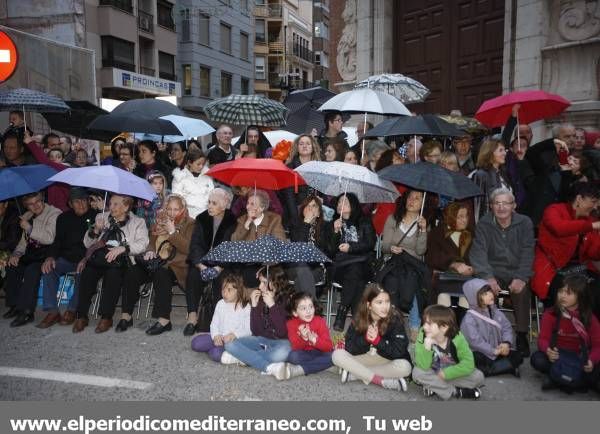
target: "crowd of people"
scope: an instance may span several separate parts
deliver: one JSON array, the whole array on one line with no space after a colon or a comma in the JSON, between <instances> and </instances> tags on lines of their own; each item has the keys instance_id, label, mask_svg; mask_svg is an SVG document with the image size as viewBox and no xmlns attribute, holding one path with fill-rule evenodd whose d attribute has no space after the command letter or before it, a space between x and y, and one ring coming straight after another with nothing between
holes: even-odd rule
<instances>
[{"instance_id":1,"label":"crowd of people","mask_svg":"<svg viewBox=\"0 0 600 434\"><path fill-rule=\"evenodd\" d=\"M600 387L600 139L586 144L587 135L567 123L554 127L552 138L535 143L529 125L516 126L517 104L501 135L465 135L452 139L421 137L368 138L368 128L358 128L359 143L349 147L341 113L326 113L323 131L299 135L282 159L292 170L309 161L339 161L362 165L375 172L391 165L428 162L470 178L481 188L482 196L461 201L400 186L396 204L362 204L352 191L329 198L307 185L275 191L225 186L205 174L211 166L236 159L277 157L260 128L251 125L234 145L232 127L220 124L206 153L197 141L166 145L144 140L133 143L122 134L111 141L111 155L102 161L147 180L157 194L152 202L112 193L105 203L103 192L57 184L17 199L0 202L0 266L10 327L19 327L34 322L39 292L44 316L36 326L43 329L59 324L71 326L75 334L88 328L92 301L98 292L96 333L124 332L133 326L133 311L152 284L154 323L145 331L150 336L172 331L172 289L178 285L186 295L187 313L183 334L192 337L191 348L222 364L244 364L282 380L340 367L342 382L357 380L405 392L409 377L431 396L478 399L485 376L505 374L520 375L519 367L527 357L534 368L545 374L543 389L558 387L569 391ZM59 170L88 163L70 141L50 132L40 141L22 125L23 113L11 112L11 125L2 138L1 167L41 163ZM213 263L204 257L224 241L254 241L266 234L285 241L311 242L332 260L332 264L295 263L274 265ZM335 345L317 301L328 288L341 292L332 329L345 334ZM540 301L545 307L536 351L530 354L531 307ZM68 273L74 275L74 291L62 313L57 297L60 279ZM506 318L505 310L513 311L513 324ZM413 358L408 350L410 341L415 343ZM112 324L120 300L119 319Z\"/></svg>"}]
</instances>

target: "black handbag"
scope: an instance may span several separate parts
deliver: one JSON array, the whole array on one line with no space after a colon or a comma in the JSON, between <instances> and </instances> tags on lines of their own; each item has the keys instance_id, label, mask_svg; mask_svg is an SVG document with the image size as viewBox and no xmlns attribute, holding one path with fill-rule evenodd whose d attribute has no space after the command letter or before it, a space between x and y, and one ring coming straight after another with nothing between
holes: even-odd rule
<instances>
[{"instance_id":1,"label":"black handbag","mask_svg":"<svg viewBox=\"0 0 600 434\"><path fill-rule=\"evenodd\" d=\"M167 240L162 241L157 250L155 257L147 260L144 258L145 254L140 254L135 256L136 263L143 267L148 273L152 274L172 260L173 260L178 250ZM166 251L169 253L166 257L161 256L162 251L166 249L170 249Z\"/></svg>"},{"instance_id":2,"label":"black handbag","mask_svg":"<svg viewBox=\"0 0 600 434\"><path fill-rule=\"evenodd\" d=\"M214 296L213 291L213 280L204 286L204 290L200 301L200 305L198 315L197 330L200 332L210 332L210 324L212 320L216 306L217 301Z\"/></svg>"},{"instance_id":3,"label":"black handbag","mask_svg":"<svg viewBox=\"0 0 600 434\"><path fill-rule=\"evenodd\" d=\"M106 261L106 256L108 252L108 247L104 246L105 247L96 248L93 252L89 257L86 262L86 264L96 267L103 268L119 268L124 267L128 265L127 261L128 257L126 253L120 255L110 262Z\"/></svg>"}]
</instances>

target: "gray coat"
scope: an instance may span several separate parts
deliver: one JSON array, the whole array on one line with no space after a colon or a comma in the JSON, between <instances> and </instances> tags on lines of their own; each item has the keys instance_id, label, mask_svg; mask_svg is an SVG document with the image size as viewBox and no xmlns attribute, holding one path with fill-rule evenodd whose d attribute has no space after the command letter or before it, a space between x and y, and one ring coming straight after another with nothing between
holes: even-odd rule
<instances>
[{"instance_id":1,"label":"gray coat","mask_svg":"<svg viewBox=\"0 0 600 434\"><path fill-rule=\"evenodd\" d=\"M510 226L504 230L497 224L493 213L489 211L479 222L476 227L474 240L469 255L471 265L474 269L475 276L484 279L495 278L509 282L516 278L526 282L533 274L532 267L533 263L535 242L533 225L529 217L514 212Z\"/></svg>"},{"instance_id":2,"label":"gray coat","mask_svg":"<svg viewBox=\"0 0 600 434\"><path fill-rule=\"evenodd\" d=\"M475 287L468 287L465 284L463 291L469 303L470 308L465 315L461 323L461 331L466 338L472 351L480 352L490 359L495 360L497 356L493 352L501 342L509 343L513 348L513 335L512 326L504 314L494 304L488 308L479 308L477 301L477 293L479 288ZM499 328L474 315L473 310L496 321L501 326Z\"/></svg>"}]
</instances>

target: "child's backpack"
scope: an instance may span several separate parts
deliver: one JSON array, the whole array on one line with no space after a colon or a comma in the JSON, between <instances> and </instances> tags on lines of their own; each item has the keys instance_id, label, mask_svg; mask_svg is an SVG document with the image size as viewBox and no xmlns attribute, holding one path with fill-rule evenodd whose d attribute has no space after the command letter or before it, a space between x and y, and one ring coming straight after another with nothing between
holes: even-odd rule
<instances>
[{"instance_id":1,"label":"child's backpack","mask_svg":"<svg viewBox=\"0 0 600 434\"><path fill-rule=\"evenodd\" d=\"M583 324L580 320L570 315L566 316L559 312L552 333L550 344L551 349L556 347L557 337L560 325L561 317L565 316L572 322L579 336L581 352L580 354L570 351L559 349L559 359L552 364L549 374L552 381L559 385L571 388L575 388L582 385L584 373L583 368L587 362L588 358L588 348L589 336Z\"/></svg>"}]
</instances>

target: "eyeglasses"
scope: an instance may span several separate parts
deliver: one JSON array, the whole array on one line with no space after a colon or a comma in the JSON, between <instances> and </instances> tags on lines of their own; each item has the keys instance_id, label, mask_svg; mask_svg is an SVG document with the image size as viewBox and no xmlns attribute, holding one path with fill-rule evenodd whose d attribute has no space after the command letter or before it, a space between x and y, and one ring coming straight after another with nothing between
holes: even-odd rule
<instances>
[{"instance_id":1,"label":"eyeglasses","mask_svg":"<svg viewBox=\"0 0 600 434\"><path fill-rule=\"evenodd\" d=\"M492 205L496 207L506 207L510 206L514 204L514 201L507 201L503 202L493 202Z\"/></svg>"}]
</instances>

